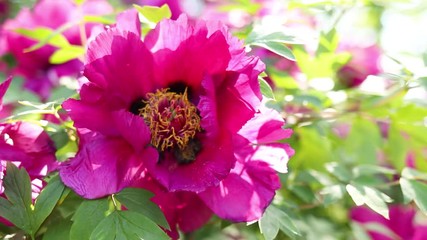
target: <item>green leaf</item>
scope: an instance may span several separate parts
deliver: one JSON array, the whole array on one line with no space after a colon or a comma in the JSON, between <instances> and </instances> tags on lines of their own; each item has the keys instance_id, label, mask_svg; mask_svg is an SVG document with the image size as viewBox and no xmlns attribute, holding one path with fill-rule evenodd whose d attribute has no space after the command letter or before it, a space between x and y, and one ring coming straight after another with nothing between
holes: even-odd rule
<instances>
[{"instance_id":1,"label":"green leaf","mask_svg":"<svg viewBox=\"0 0 427 240\"><path fill-rule=\"evenodd\" d=\"M279 229L287 235L293 239L301 235L297 228L294 224L292 219L281 209L277 208L271 204L266 210L262 217L259 221L259 227L261 232L266 240L275 239L278 233Z\"/></svg>"},{"instance_id":2,"label":"green leaf","mask_svg":"<svg viewBox=\"0 0 427 240\"><path fill-rule=\"evenodd\" d=\"M340 146L344 152L344 156L348 162L362 164L366 164L373 165L377 163L377 153L381 146L382 142L381 134L379 130L378 125L369 120L364 119L360 118L356 118L353 122L350 132L346 139L342 142Z\"/></svg>"},{"instance_id":3,"label":"green leaf","mask_svg":"<svg viewBox=\"0 0 427 240\"><path fill-rule=\"evenodd\" d=\"M296 58L296 62L301 71L306 74L308 79L323 78L333 78L336 76L336 72L345 64L346 64L352 56L348 53L324 52L315 56L314 57L310 54L301 46L295 45L292 50Z\"/></svg>"},{"instance_id":4,"label":"green leaf","mask_svg":"<svg viewBox=\"0 0 427 240\"><path fill-rule=\"evenodd\" d=\"M303 41L299 40L294 36L287 35L282 32L266 32L268 33L263 32L264 28L259 28L262 30L255 30L250 33L246 39L246 44L250 45L256 43L276 42L276 43L297 44L301 44L302 42Z\"/></svg>"},{"instance_id":5,"label":"green leaf","mask_svg":"<svg viewBox=\"0 0 427 240\"><path fill-rule=\"evenodd\" d=\"M66 145L69 141L70 140L68 135L64 128L61 128L57 130L57 131L50 135L50 136L53 141L56 148L56 149L60 149Z\"/></svg>"},{"instance_id":6,"label":"green leaf","mask_svg":"<svg viewBox=\"0 0 427 240\"><path fill-rule=\"evenodd\" d=\"M337 201L343 198L346 190L344 185L340 184L335 184L337 185L328 186L324 188L320 191L320 193L323 197L323 203L326 205L328 205Z\"/></svg>"},{"instance_id":7,"label":"green leaf","mask_svg":"<svg viewBox=\"0 0 427 240\"><path fill-rule=\"evenodd\" d=\"M43 235L43 236L42 240L59 240L57 239L65 240L69 240L70 238L70 231L72 222L68 219L60 219L62 220L53 223L48 226L47 230Z\"/></svg>"},{"instance_id":8,"label":"green leaf","mask_svg":"<svg viewBox=\"0 0 427 240\"><path fill-rule=\"evenodd\" d=\"M72 218L73 223L71 227L70 234L70 240L74 240L89 239L93 231L97 226L106 216L109 209L109 205L107 197L102 199L92 200L86 200L81 204Z\"/></svg>"},{"instance_id":9,"label":"green leaf","mask_svg":"<svg viewBox=\"0 0 427 240\"><path fill-rule=\"evenodd\" d=\"M285 45L281 43L273 42L256 42L251 44L252 45L258 46L264 48L273 52L292 61L296 61L294 54L293 55L292 50Z\"/></svg>"},{"instance_id":10,"label":"green leaf","mask_svg":"<svg viewBox=\"0 0 427 240\"><path fill-rule=\"evenodd\" d=\"M330 53L335 52L335 51L338 46L339 40L338 35L335 29L333 29L328 32L324 33L323 31L321 34L319 40L319 46L316 53L318 55L324 53Z\"/></svg>"},{"instance_id":11,"label":"green leaf","mask_svg":"<svg viewBox=\"0 0 427 240\"><path fill-rule=\"evenodd\" d=\"M403 169L402 172L401 176L407 179L414 180L422 180L427 181L427 174L416 170L412 168L407 167Z\"/></svg>"},{"instance_id":12,"label":"green leaf","mask_svg":"<svg viewBox=\"0 0 427 240\"><path fill-rule=\"evenodd\" d=\"M146 190L138 188L126 188L122 190L122 191L115 195L115 198L125 205L128 209L142 214L159 225L167 229L170 229L167 221L164 215L158 206L158 205L154 204L150 199L154 196L154 194Z\"/></svg>"},{"instance_id":13,"label":"green leaf","mask_svg":"<svg viewBox=\"0 0 427 240\"><path fill-rule=\"evenodd\" d=\"M38 96L28 91L24 90L23 86L25 82L26 81L22 78L14 75L13 80L12 80L8 90L3 98L3 104L15 103L19 101L30 101L34 102L39 100ZM6 78L5 76L2 80Z\"/></svg>"},{"instance_id":14,"label":"green leaf","mask_svg":"<svg viewBox=\"0 0 427 240\"><path fill-rule=\"evenodd\" d=\"M258 79L260 86L260 88L262 95L266 97L271 99L275 99L273 91L271 87L263 78L259 77Z\"/></svg>"},{"instance_id":15,"label":"green leaf","mask_svg":"<svg viewBox=\"0 0 427 240\"><path fill-rule=\"evenodd\" d=\"M346 189L349 194L357 206L361 206L361 205L365 204L373 210L381 215L387 219L389 219L389 212L387 202L391 202L393 200L389 196L373 188L357 184L347 184Z\"/></svg>"},{"instance_id":16,"label":"green leaf","mask_svg":"<svg viewBox=\"0 0 427 240\"><path fill-rule=\"evenodd\" d=\"M30 178L28 174L24 168L19 169L13 164L7 161L6 174L3 180L4 193L8 199L0 198L0 212L2 212L2 216L24 231L33 237L37 229L34 230L34 219L32 213L32 198L31 183Z\"/></svg>"},{"instance_id":17,"label":"green leaf","mask_svg":"<svg viewBox=\"0 0 427 240\"><path fill-rule=\"evenodd\" d=\"M71 45L66 47L57 50L50 56L49 61L52 64L61 64L80 57L84 55L85 51L85 48L81 46Z\"/></svg>"},{"instance_id":18,"label":"green leaf","mask_svg":"<svg viewBox=\"0 0 427 240\"><path fill-rule=\"evenodd\" d=\"M65 187L60 180L59 176L54 176L49 182L43 189L37 198L34 207L34 218L35 222L34 225L34 230L39 229L42 224L45 220L51 213L64 192Z\"/></svg>"},{"instance_id":19,"label":"green leaf","mask_svg":"<svg viewBox=\"0 0 427 240\"><path fill-rule=\"evenodd\" d=\"M98 225L93 232L90 237L91 240L109 240L124 239L128 240L151 239L165 240L169 239L166 233L161 229L153 222L144 216L138 213L130 211L115 211L102 221Z\"/></svg>"},{"instance_id":20,"label":"green leaf","mask_svg":"<svg viewBox=\"0 0 427 240\"><path fill-rule=\"evenodd\" d=\"M298 185L294 184L296 185L290 185L288 186L288 190L289 190L297 196L302 200L307 203L311 203L315 201L316 199L316 197L313 191L309 186L305 185Z\"/></svg>"},{"instance_id":21,"label":"green leaf","mask_svg":"<svg viewBox=\"0 0 427 240\"><path fill-rule=\"evenodd\" d=\"M424 89L427 89L427 76L423 77L421 77L416 80L418 81L420 85L424 87Z\"/></svg>"},{"instance_id":22,"label":"green leaf","mask_svg":"<svg viewBox=\"0 0 427 240\"><path fill-rule=\"evenodd\" d=\"M106 16L90 15L86 15L84 16L84 20L85 22L94 23L99 23L107 25L110 25L115 24L115 18L110 16Z\"/></svg>"},{"instance_id":23,"label":"green leaf","mask_svg":"<svg viewBox=\"0 0 427 240\"><path fill-rule=\"evenodd\" d=\"M24 50L26 52L34 51L42 47L47 44L60 48L64 48L70 46L70 44L65 36L63 36L60 32L64 30L70 26L63 26L57 30L53 30L49 28L43 27L32 29L19 28L14 31L24 36L34 40L38 41L38 43L29 48Z\"/></svg>"},{"instance_id":24,"label":"green leaf","mask_svg":"<svg viewBox=\"0 0 427 240\"><path fill-rule=\"evenodd\" d=\"M409 179L407 179L402 177L400 180L401 189L406 202L409 202L413 200L415 203L420 209L424 214L427 214L427 184L415 180Z\"/></svg>"},{"instance_id":25,"label":"green leaf","mask_svg":"<svg viewBox=\"0 0 427 240\"><path fill-rule=\"evenodd\" d=\"M150 6L149 5L141 6L134 4L134 8L146 19L142 19L141 21L151 24L156 24L162 20L165 19L169 19L172 15L171 11L168 5L166 4L165 4L160 7Z\"/></svg>"},{"instance_id":26,"label":"green leaf","mask_svg":"<svg viewBox=\"0 0 427 240\"><path fill-rule=\"evenodd\" d=\"M329 172L336 177L341 181L345 182L349 182L352 178L352 175L350 171L341 164L340 164L337 162L333 162L325 164L325 166L328 172Z\"/></svg>"},{"instance_id":27,"label":"green leaf","mask_svg":"<svg viewBox=\"0 0 427 240\"><path fill-rule=\"evenodd\" d=\"M390 168L378 166L376 165L371 165L363 164L365 165L360 165L353 168L352 172L355 177L356 178L360 176L370 175L379 174L395 174L398 172L395 170Z\"/></svg>"},{"instance_id":28,"label":"green leaf","mask_svg":"<svg viewBox=\"0 0 427 240\"><path fill-rule=\"evenodd\" d=\"M364 240L372 240L370 236L368 234L366 230L365 228L364 230L363 224L361 224L357 222L354 221L350 223L351 228L353 237L353 239Z\"/></svg>"},{"instance_id":29,"label":"green leaf","mask_svg":"<svg viewBox=\"0 0 427 240\"><path fill-rule=\"evenodd\" d=\"M51 179L47 185L41 192L37 198L34 207L32 205L32 194L30 178L24 168L19 169L13 164L8 162L7 165L6 175L4 178L3 182L5 190L3 191L8 199L0 198L0 210L2 216L24 231L28 234L33 237L37 232L44 221L49 216L59 200L63 192L64 187L57 176Z\"/></svg>"},{"instance_id":30,"label":"green leaf","mask_svg":"<svg viewBox=\"0 0 427 240\"><path fill-rule=\"evenodd\" d=\"M297 148L294 155L289 163L291 169L304 169L323 170L325 163L331 160L332 156L332 148L331 143L328 138L321 135L315 128L307 127L302 127L295 129L295 133L299 136L300 142L299 140L296 146ZM307 161L307 159L316 159L316 161Z\"/></svg>"}]
</instances>

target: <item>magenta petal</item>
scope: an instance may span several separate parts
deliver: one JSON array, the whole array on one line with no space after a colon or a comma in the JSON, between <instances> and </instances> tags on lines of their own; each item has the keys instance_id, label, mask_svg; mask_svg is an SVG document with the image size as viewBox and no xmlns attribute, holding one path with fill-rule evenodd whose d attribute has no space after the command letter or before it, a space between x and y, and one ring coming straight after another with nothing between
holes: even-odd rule
<instances>
[{"instance_id":1,"label":"magenta petal","mask_svg":"<svg viewBox=\"0 0 427 240\"><path fill-rule=\"evenodd\" d=\"M409 207L397 205L394 205L389 208L390 219L388 220L382 216L370 209L364 206L356 207L351 210L351 217L353 220L363 224L368 223L375 223L380 224L387 228L398 236L402 239L411 239L414 233L415 215L415 210ZM378 240L389 240L390 238L378 232L369 231L369 233L373 239Z\"/></svg>"},{"instance_id":2,"label":"magenta petal","mask_svg":"<svg viewBox=\"0 0 427 240\"><path fill-rule=\"evenodd\" d=\"M123 138L129 143L133 146L137 153L140 152L147 147L151 140L151 135L149 127L145 123L145 122L142 118L124 110L120 110L122 111L114 112L112 115L115 125Z\"/></svg>"},{"instance_id":3,"label":"magenta petal","mask_svg":"<svg viewBox=\"0 0 427 240\"><path fill-rule=\"evenodd\" d=\"M204 89L204 94L201 95L197 108L200 112L201 120L201 126L206 132L206 137L217 137L220 131L218 118L217 99L215 90L214 81L211 77L205 77L202 82L202 85Z\"/></svg>"},{"instance_id":4,"label":"magenta petal","mask_svg":"<svg viewBox=\"0 0 427 240\"><path fill-rule=\"evenodd\" d=\"M16 161L20 162L24 161L29 158L30 158L23 150L8 144L4 142L0 142L0 159L7 161Z\"/></svg>"},{"instance_id":5,"label":"magenta petal","mask_svg":"<svg viewBox=\"0 0 427 240\"><path fill-rule=\"evenodd\" d=\"M106 134L111 135L116 135L119 133L110 122L111 117L112 118L110 110L103 107L102 105L86 103L79 100L73 99L69 99L63 102L62 107L66 110L68 114L74 122L74 126L80 128L86 128Z\"/></svg>"},{"instance_id":6,"label":"magenta petal","mask_svg":"<svg viewBox=\"0 0 427 240\"><path fill-rule=\"evenodd\" d=\"M132 32L122 32L116 28L111 29L101 33L89 44L87 57L88 61L85 67L84 74L89 80L113 95L108 97L119 99L117 100L125 102L129 105L134 101L144 96L144 94L154 89L153 84L153 62L151 53L146 48L139 36Z\"/></svg>"},{"instance_id":7,"label":"magenta petal","mask_svg":"<svg viewBox=\"0 0 427 240\"><path fill-rule=\"evenodd\" d=\"M192 163L186 164L179 164L172 154L165 154L164 158L159 160L150 158L144 158L146 166L151 175L155 178L165 187L170 191L186 191L199 192L204 190L208 187L217 185L221 180L225 178L230 171L236 161L234 156L231 142L225 137L218 144L213 142L207 142L201 139L202 145L202 150L198 154L196 158Z\"/></svg>"},{"instance_id":8,"label":"magenta petal","mask_svg":"<svg viewBox=\"0 0 427 240\"><path fill-rule=\"evenodd\" d=\"M286 173L288 169L287 166L289 159L293 154L293 151L288 144L280 143L271 143L263 145L248 145L245 147L241 147L238 152L239 158L241 162L244 158L244 161L252 160L250 161L258 161L267 163L271 168L277 171L282 173Z\"/></svg>"},{"instance_id":9,"label":"magenta petal","mask_svg":"<svg viewBox=\"0 0 427 240\"><path fill-rule=\"evenodd\" d=\"M240 222L244 221L246 222L259 219L262 215L265 209L270 203L275 195L275 191L280 187L280 182L276 172L269 167L265 163L259 162L254 162L243 164L238 162L230 175L221 182L219 186L209 188L205 191L198 194L201 198L219 217L233 221Z\"/></svg>"},{"instance_id":10,"label":"magenta petal","mask_svg":"<svg viewBox=\"0 0 427 240\"><path fill-rule=\"evenodd\" d=\"M259 72L256 67L261 63L257 58L245 58L246 60L251 59L250 61L245 62L244 67L241 69L234 71L227 72L226 79L218 89L220 89L217 93L218 105L221 105L221 110L218 116L221 125L226 127L231 133L236 133L248 120L252 118L259 107L261 102L261 94L259 89L258 76ZM231 121L229 116L233 116Z\"/></svg>"},{"instance_id":11,"label":"magenta petal","mask_svg":"<svg viewBox=\"0 0 427 240\"><path fill-rule=\"evenodd\" d=\"M134 9L133 9L120 13L117 17L117 22L116 26L119 30L132 32L139 36L141 35L141 24L138 16L138 12Z\"/></svg>"},{"instance_id":12,"label":"magenta petal","mask_svg":"<svg viewBox=\"0 0 427 240\"><path fill-rule=\"evenodd\" d=\"M188 26L190 24L187 16L183 14L175 21L167 19L159 22L153 30L148 33L144 40L148 48L155 52L161 49L169 49L173 51L177 49L180 43L184 41L191 36L192 30ZM171 35L176 36L172 38Z\"/></svg>"},{"instance_id":13,"label":"magenta petal","mask_svg":"<svg viewBox=\"0 0 427 240\"><path fill-rule=\"evenodd\" d=\"M55 154L56 149L53 142L43 128L34 124L26 122L17 122L10 124L4 124L0 125L0 136L5 142L0 143L0 159L20 162L20 166L25 167L30 175L35 177L44 176L48 173L56 169L57 165Z\"/></svg>"},{"instance_id":14,"label":"magenta petal","mask_svg":"<svg viewBox=\"0 0 427 240\"><path fill-rule=\"evenodd\" d=\"M265 70L265 65L256 57L246 57L241 59L239 63L241 66L230 69L230 66L228 70L233 71L239 74L235 82L234 87L239 94L252 108L256 109L259 107L262 97L259 84L258 78L259 74ZM237 56L233 59L236 60Z\"/></svg>"},{"instance_id":15,"label":"magenta petal","mask_svg":"<svg viewBox=\"0 0 427 240\"><path fill-rule=\"evenodd\" d=\"M61 178L65 185L73 189L77 194L90 199L102 197L111 194L115 193L128 186L141 176L143 170L142 157L147 158L152 158L157 159L157 151L152 148L145 149L143 153L136 155L130 145L124 141L118 138L108 138L94 134L90 136L85 136L85 144L80 149L76 156L61 166L59 171ZM91 138L89 142L87 138Z\"/></svg>"},{"instance_id":16,"label":"magenta petal","mask_svg":"<svg viewBox=\"0 0 427 240\"><path fill-rule=\"evenodd\" d=\"M3 106L2 101L3 98L5 94L8 89L12 79L12 77L8 77L4 82L0 84L0 110L1 110Z\"/></svg>"},{"instance_id":17,"label":"magenta petal","mask_svg":"<svg viewBox=\"0 0 427 240\"><path fill-rule=\"evenodd\" d=\"M415 232L412 240L423 240L427 239L427 226L423 225L424 226L416 226L415 228Z\"/></svg>"},{"instance_id":18,"label":"magenta petal","mask_svg":"<svg viewBox=\"0 0 427 240\"><path fill-rule=\"evenodd\" d=\"M228 51L228 46L223 35L218 32L207 39L206 35L197 34L180 43L179 47L173 51L167 48L158 50L153 54L155 63L156 75L157 81L162 83L163 87L175 82L180 81L195 90L199 88L202 80L205 75L211 75L223 73L226 69L230 58L230 54Z\"/></svg>"},{"instance_id":19,"label":"magenta petal","mask_svg":"<svg viewBox=\"0 0 427 240\"><path fill-rule=\"evenodd\" d=\"M210 218L212 216L212 212L197 195L196 193L183 191L177 192L169 192L156 181L151 179L150 175L144 175L146 176L131 187L138 187L146 189L154 193L154 196L151 200L158 205L164 214L169 224L170 228L167 232L172 239L178 239L179 235L177 228L178 226L184 232L192 232L203 226Z\"/></svg>"},{"instance_id":20,"label":"magenta petal","mask_svg":"<svg viewBox=\"0 0 427 240\"><path fill-rule=\"evenodd\" d=\"M287 138L289 138L292 134L292 129L284 129L282 128L285 122L278 112L274 110L263 107L262 106L261 111L262 112L257 114L250 120L240 129L239 134L245 138L250 142L256 144L269 143Z\"/></svg>"}]
</instances>

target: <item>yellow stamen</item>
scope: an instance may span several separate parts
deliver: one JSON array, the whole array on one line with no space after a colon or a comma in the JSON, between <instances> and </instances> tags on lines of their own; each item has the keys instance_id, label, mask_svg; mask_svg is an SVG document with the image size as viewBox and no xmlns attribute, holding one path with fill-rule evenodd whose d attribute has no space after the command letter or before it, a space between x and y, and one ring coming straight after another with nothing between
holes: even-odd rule
<instances>
[{"instance_id":1,"label":"yellow stamen","mask_svg":"<svg viewBox=\"0 0 427 240\"><path fill-rule=\"evenodd\" d=\"M197 132L201 131L200 123L201 119L197 112L197 107L188 100L187 89L181 94L172 92L168 92L168 89L160 89L153 93L148 93L144 102L146 104L143 108L139 109L139 115L143 117L150 129L152 137L151 138L151 144L161 151L163 151L169 148L177 147L182 150L186 147L190 140L194 138Z\"/></svg>"}]
</instances>

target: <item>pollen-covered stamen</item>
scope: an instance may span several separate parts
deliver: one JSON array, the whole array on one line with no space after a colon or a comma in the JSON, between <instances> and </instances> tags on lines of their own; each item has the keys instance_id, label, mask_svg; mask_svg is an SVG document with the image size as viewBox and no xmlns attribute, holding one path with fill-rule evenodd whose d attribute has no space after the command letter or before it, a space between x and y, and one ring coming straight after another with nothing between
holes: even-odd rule
<instances>
[{"instance_id":1,"label":"pollen-covered stamen","mask_svg":"<svg viewBox=\"0 0 427 240\"><path fill-rule=\"evenodd\" d=\"M187 91L186 89L182 94L172 92L168 92L168 89L161 89L153 93L148 93L144 102L146 105L139 110L139 115L142 116L149 127L151 132L151 144L161 151L163 151L169 148L178 148L182 150L187 146L190 140L194 138L197 132L201 131L200 122L200 117L197 112L197 107L188 100Z\"/></svg>"}]
</instances>

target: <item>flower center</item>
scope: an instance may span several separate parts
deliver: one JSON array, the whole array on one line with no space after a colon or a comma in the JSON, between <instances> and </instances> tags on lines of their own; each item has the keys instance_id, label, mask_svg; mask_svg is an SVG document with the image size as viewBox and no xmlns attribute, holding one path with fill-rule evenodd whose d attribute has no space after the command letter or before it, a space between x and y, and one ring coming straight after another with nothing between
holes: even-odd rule
<instances>
[{"instance_id":1,"label":"flower center","mask_svg":"<svg viewBox=\"0 0 427 240\"><path fill-rule=\"evenodd\" d=\"M196 133L201 131L200 123L201 119L197 112L197 107L188 100L187 89L182 94L180 93L169 92L168 89L160 89L153 93L148 93L146 97L145 106L139 110L139 116L143 117L150 129L151 133L151 144L156 147L159 151L164 151L168 149L172 149L176 152L185 152L194 145L195 137ZM194 156L190 156L190 158L184 160L194 160Z\"/></svg>"}]
</instances>

